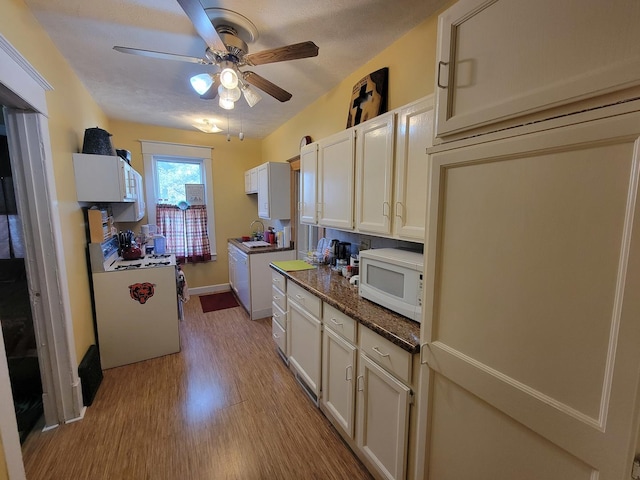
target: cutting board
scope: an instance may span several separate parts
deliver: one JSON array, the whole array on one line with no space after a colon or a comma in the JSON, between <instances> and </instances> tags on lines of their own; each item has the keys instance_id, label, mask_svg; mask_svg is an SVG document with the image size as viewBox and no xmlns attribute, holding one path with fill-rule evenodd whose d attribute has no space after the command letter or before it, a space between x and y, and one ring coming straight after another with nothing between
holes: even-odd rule
<instances>
[{"instance_id":1,"label":"cutting board","mask_svg":"<svg viewBox=\"0 0 640 480\"><path fill-rule=\"evenodd\" d=\"M317 268L316 267L302 260L291 260L287 261L275 261L271 263L284 271L299 271L311 269Z\"/></svg>"}]
</instances>

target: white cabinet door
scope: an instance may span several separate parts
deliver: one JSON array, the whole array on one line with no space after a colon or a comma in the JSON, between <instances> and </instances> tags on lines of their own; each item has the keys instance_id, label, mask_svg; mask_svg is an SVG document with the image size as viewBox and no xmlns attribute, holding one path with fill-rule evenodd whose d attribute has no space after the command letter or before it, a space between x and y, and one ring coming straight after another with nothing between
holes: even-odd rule
<instances>
[{"instance_id":1,"label":"white cabinet door","mask_svg":"<svg viewBox=\"0 0 640 480\"><path fill-rule=\"evenodd\" d=\"M391 112L368 121L356 128L356 181L355 185L356 199L356 229L361 232L369 233L390 234L391 230L393 170L395 114Z\"/></svg>"},{"instance_id":2,"label":"white cabinet door","mask_svg":"<svg viewBox=\"0 0 640 480\"><path fill-rule=\"evenodd\" d=\"M564 105L640 84L640 28L640 3L636 0L603 1L599 0L461 0L440 16L439 25L436 100L437 108L436 135L441 137ZM546 119L559 113L548 111Z\"/></svg>"},{"instance_id":3,"label":"white cabinet door","mask_svg":"<svg viewBox=\"0 0 640 480\"><path fill-rule=\"evenodd\" d=\"M251 172L252 171L248 170L244 172L244 177L245 193L248 194L253 193L251 190Z\"/></svg>"},{"instance_id":4,"label":"white cabinet door","mask_svg":"<svg viewBox=\"0 0 640 480\"><path fill-rule=\"evenodd\" d=\"M85 154L73 154L73 160L77 197L77 201L102 202L132 202L135 198L135 178L132 174L133 170L130 165L118 156L112 156Z\"/></svg>"},{"instance_id":5,"label":"white cabinet door","mask_svg":"<svg viewBox=\"0 0 640 480\"><path fill-rule=\"evenodd\" d=\"M433 145L433 95L401 109L398 115L395 164L394 211L393 230L394 236L413 241L424 242L427 198L427 190L428 157L425 149Z\"/></svg>"},{"instance_id":6,"label":"white cabinet door","mask_svg":"<svg viewBox=\"0 0 640 480\"><path fill-rule=\"evenodd\" d=\"M317 180L318 146L317 142L302 147L300 154L300 222L302 223L315 225L318 220Z\"/></svg>"},{"instance_id":7,"label":"white cabinet door","mask_svg":"<svg viewBox=\"0 0 640 480\"><path fill-rule=\"evenodd\" d=\"M354 168L354 147L355 133L354 129L348 129L325 139L319 142L318 169L318 190L319 212L318 223L323 226L349 230L353 230Z\"/></svg>"},{"instance_id":8,"label":"white cabinet door","mask_svg":"<svg viewBox=\"0 0 640 480\"><path fill-rule=\"evenodd\" d=\"M289 360L303 380L317 398L320 392L321 378L321 322L289 297L288 304L288 326Z\"/></svg>"},{"instance_id":9,"label":"white cabinet door","mask_svg":"<svg viewBox=\"0 0 640 480\"><path fill-rule=\"evenodd\" d=\"M384 478L398 480L404 479L406 473L410 389L363 354L359 358L357 422L357 444L361 451L376 467Z\"/></svg>"},{"instance_id":10,"label":"white cabinet door","mask_svg":"<svg viewBox=\"0 0 640 480\"><path fill-rule=\"evenodd\" d=\"M269 179L268 164L264 164L257 167L258 195L258 216L261 218L270 218L269 201Z\"/></svg>"},{"instance_id":11,"label":"white cabinet door","mask_svg":"<svg viewBox=\"0 0 640 480\"><path fill-rule=\"evenodd\" d=\"M339 335L325 326L323 335L322 354L323 361L322 374L322 402L325 407L350 438L354 438L355 402L355 375L357 352L357 348L345 340Z\"/></svg>"},{"instance_id":12,"label":"white cabinet door","mask_svg":"<svg viewBox=\"0 0 640 480\"><path fill-rule=\"evenodd\" d=\"M258 214L259 218L268 219L289 219L291 215L290 178L290 164L282 162L268 162L257 167L258 195Z\"/></svg>"},{"instance_id":13,"label":"white cabinet door","mask_svg":"<svg viewBox=\"0 0 640 480\"><path fill-rule=\"evenodd\" d=\"M237 251L235 265L235 281L234 288L241 303L248 312L251 312L251 296L250 273L250 268L248 255L238 250Z\"/></svg>"},{"instance_id":14,"label":"white cabinet door","mask_svg":"<svg viewBox=\"0 0 640 480\"><path fill-rule=\"evenodd\" d=\"M235 277L236 279L236 265L235 248L230 245L228 247L228 258L229 280L229 284L232 290L237 293L236 282Z\"/></svg>"},{"instance_id":15,"label":"white cabinet door","mask_svg":"<svg viewBox=\"0 0 640 480\"><path fill-rule=\"evenodd\" d=\"M640 199L638 189L640 166L640 112L627 114L438 153L432 156L429 214L425 264L425 301L423 327L423 389L428 398L427 419L420 422L428 436L425 440L425 467L428 479L455 480L463 478L576 480L629 478L639 426L638 375L640 368L640 301ZM465 452L465 462L451 461L451 451Z\"/></svg>"}]
</instances>

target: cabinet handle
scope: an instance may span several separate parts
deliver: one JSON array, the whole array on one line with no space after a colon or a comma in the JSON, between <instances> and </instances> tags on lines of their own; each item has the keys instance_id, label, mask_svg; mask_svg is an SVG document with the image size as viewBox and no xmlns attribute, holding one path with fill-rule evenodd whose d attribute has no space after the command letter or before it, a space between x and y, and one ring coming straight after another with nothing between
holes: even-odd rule
<instances>
[{"instance_id":1,"label":"cabinet handle","mask_svg":"<svg viewBox=\"0 0 640 480\"><path fill-rule=\"evenodd\" d=\"M276 296L273 296L273 300L277 301L281 298L280 297Z\"/></svg>"},{"instance_id":2,"label":"cabinet handle","mask_svg":"<svg viewBox=\"0 0 640 480\"><path fill-rule=\"evenodd\" d=\"M364 391L364 377L361 375L357 377L357 390L360 391Z\"/></svg>"},{"instance_id":3,"label":"cabinet handle","mask_svg":"<svg viewBox=\"0 0 640 480\"><path fill-rule=\"evenodd\" d=\"M280 315L276 313L275 314L274 312L273 317L277 319L280 318Z\"/></svg>"},{"instance_id":4,"label":"cabinet handle","mask_svg":"<svg viewBox=\"0 0 640 480\"><path fill-rule=\"evenodd\" d=\"M342 322L338 322L335 318L332 317L331 320L331 322L338 326L343 326L343 323Z\"/></svg>"},{"instance_id":5,"label":"cabinet handle","mask_svg":"<svg viewBox=\"0 0 640 480\"><path fill-rule=\"evenodd\" d=\"M390 206L388 202L384 201L383 204L383 213L382 213L384 217L389 217Z\"/></svg>"},{"instance_id":6,"label":"cabinet handle","mask_svg":"<svg viewBox=\"0 0 640 480\"><path fill-rule=\"evenodd\" d=\"M273 334L273 338L276 339L280 338L279 337L277 334Z\"/></svg>"},{"instance_id":7,"label":"cabinet handle","mask_svg":"<svg viewBox=\"0 0 640 480\"><path fill-rule=\"evenodd\" d=\"M444 64L444 66L448 66L449 64L449 62L438 61L438 66L437 85L437 87L445 89L449 87L446 85L442 85L440 81L441 72L441 68Z\"/></svg>"},{"instance_id":8,"label":"cabinet handle","mask_svg":"<svg viewBox=\"0 0 640 480\"><path fill-rule=\"evenodd\" d=\"M294 296L299 300L303 302L304 302L305 297L303 295L297 294Z\"/></svg>"},{"instance_id":9,"label":"cabinet handle","mask_svg":"<svg viewBox=\"0 0 640 480\"><path fill-rule=\"evenodd\" d=\"M391 355L381 352L377 346L374 346L372 349L378 354L383 357L388 357Z\"/></svg>"},{"instance_id":10,"label":"cabinet handle","mask_svg":"<svg viewBox=\"0 0 640 480\"><path fill-rule=\"evenodd\" d=\"M345 381L350 381L352 380L352 376L351 379L349 374L351 370L352 372L352 365L348 365L346 368L345 373Z\"/></svg>"},{"instance_id":11,"label":"cabinet handle","mask_svg":"<svg viewBox=\"0 0 640 480\"><path fill-rule=\"evenodd\" d=\"M400 209L398 208L403 206L401 202L396 202L395 215L397 217L403 218L402 217L402 213L399 213L398 210Z\"/></svg>"}]
</instances>

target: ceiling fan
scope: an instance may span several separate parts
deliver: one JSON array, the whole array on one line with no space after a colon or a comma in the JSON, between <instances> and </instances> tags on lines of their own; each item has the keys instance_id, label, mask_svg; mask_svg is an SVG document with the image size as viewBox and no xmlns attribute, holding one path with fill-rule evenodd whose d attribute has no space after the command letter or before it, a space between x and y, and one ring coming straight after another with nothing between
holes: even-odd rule
<instances>
[{"instance_id":1,"label":"ceiling fan","mask_svg":"<svg viewBox=\"0 0 640 480\"><path fill-rule=\"evenodd\" d=\"M253 86L283 103L291 99L292 94L252 71L241 71L240 67L253 66L318 56L318 48L313 42L308 41L249 54L247 44L240 34L252 42L257 36L257 29L247 18L229 10L216 8L212 19L198 0L177 0L193 24L198 34L205 42L207 47L203 58L118 46L113 47L115 51L154 58L166 59L206 65L217 65L221 70L215 74L207 73L200 74L191 78L191 84L202 99L214 99L219 95L220 107L232 110L235 101L243 95L251 108L262 98L251 86Z\"/></svg>"}]
</instances>

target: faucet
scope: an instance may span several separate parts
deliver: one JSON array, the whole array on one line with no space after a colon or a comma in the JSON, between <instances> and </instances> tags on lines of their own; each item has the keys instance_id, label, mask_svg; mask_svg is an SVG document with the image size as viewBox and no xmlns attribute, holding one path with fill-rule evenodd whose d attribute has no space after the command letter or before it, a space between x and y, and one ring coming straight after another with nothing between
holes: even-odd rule
<instances>
[{"instance_id":1,"label":"faucet","mask_svg":"<svg viewBox=\"0 0 640 480\"><path fill-rule=\"evenodd\" d=\"M252 222L251 221L250 227L252 235L252 236L257 237L258 240L262 240L264 235L264 225L262 221L258 219L257 219ZM256 223L258 224L257 229L260 225L263 228L260 230L256 230L254 231L253 227Z\"/></svg>"}]
</instances>

